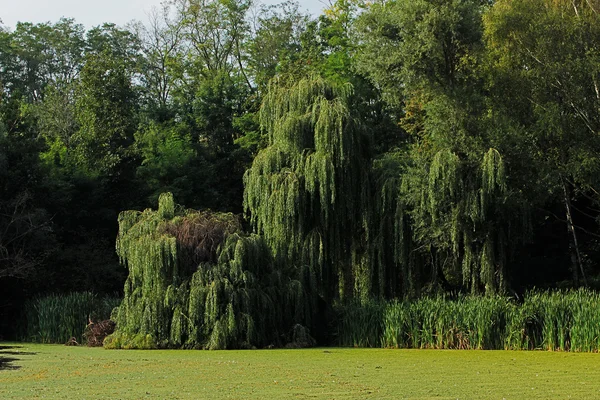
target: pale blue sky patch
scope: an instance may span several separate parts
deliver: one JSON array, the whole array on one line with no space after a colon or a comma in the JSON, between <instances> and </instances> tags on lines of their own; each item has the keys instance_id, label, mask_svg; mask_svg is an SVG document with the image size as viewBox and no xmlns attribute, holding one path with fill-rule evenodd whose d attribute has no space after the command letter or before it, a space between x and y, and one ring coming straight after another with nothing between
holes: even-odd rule
<instances>
[{"instance_id":1,"label":"pale blue sky patch","mask_svg":"<svg viewBox=\"0 0 600 400\"><path fill-rule=\"evenodd\" d=\"M73 18L88 29L106 22L111 22L121 26L132 20L137 20L143 22L147 22L147 15L153 6L159 7L162 0L0 0L0 18L5 26L13 30L18 21L35 23L48 22L56 22L62 17ZM299 2L301 10L307 10L317 16L327 3L327 0L308 0ZM276 4L281 2L277 0L263 0L262 3L269 4Z\"/></svg>"}]
</instances>

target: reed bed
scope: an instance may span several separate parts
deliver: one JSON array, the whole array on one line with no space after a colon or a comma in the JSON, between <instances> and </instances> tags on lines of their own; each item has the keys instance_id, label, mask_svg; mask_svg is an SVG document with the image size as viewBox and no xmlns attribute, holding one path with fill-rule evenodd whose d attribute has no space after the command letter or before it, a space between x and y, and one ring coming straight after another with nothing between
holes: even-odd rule
<instances>
[{"instance_id":1,"label":"reed bed","mask_svg":"<svg viewBox=\"0 0 600 400\"><path fill-rule=\"evenodd\" d=\"M558 351L597 352L600 348L600 294L589 290L582 289L567 291L530 292L519 302L502 296L484 297L462 296L451 298L442 296L409 301L353 303L341 308L338 329L338 343L343 346L367 347L452 349L504 349L527 350L540 349Z\"/></svg>"},{"instance_id":2,"label":"reed bed","mask_svg":"<svg viewBox=\"0 0 600 400\"><path fill-rule=\"evenodd\" d=\"M78 343L83 343L83 333L90 319L96 321L108 319L113 309L121 303L118 297L100 296L91 292L75 292L67 294L58 294L35 298L28 301L25 306L24 317L23 336L25 340L40 343L65 343L74 338Z\"/></svg>"},{"instance_id":3,"label":"reed bed","mask_svg":"<svg viewBox=\"0 0 600 400\"><path fill-rule=\"evenodd\" d=\"M338 342L343 345L357 347L379 347L383 327L382 314L386 304L375 301L369 301L361 303L353 303L337 310L341 317L338 322L338 330L337 334Z\"/></svg>"}]
</instances>

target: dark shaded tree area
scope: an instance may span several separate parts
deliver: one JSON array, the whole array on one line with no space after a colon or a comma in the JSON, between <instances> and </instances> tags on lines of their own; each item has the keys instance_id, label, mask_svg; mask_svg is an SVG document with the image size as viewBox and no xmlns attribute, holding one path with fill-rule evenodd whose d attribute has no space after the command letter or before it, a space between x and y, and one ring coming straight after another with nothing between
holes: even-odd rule
<instances>
[{"instance_id":1,"label":"dark shaded tree area","mask_svg":"<svg viewBox=\"0 0 600 400\"><path fill-rule=\"evenodd\" d=\"M132 274L143 274L141 261L128 274L115 253L119 212L154 207L161 193L168 192L186 208L238 214L242 223L220 249L211 249L212 259L186 263L192 270L159 285L163 292L186 282L200 292L171 300L175 308L210 300L210 282L235 282L228 308L205 317L221 323L217 331L197 332L175 313L159 326L161 340L195 340L210 348L269 341L255 332L244 338L226 318L259 319L233 298L248 289L260 297L261 284L275 291L270 301L280 302L297 286L314 298L302 302L306 310L325 310L340 302L381 298L411 298L440 292L486 294L521 293L532 287L598 287L600 275L600 6L593 1L505 0L400 0L365 3L355 0L337 0L314 19L292 0L269 8L246 0L172 0L152 12L147 22L120 27L108 23L87 31L70 18L42 24L20 23L12 30L0 30L0 335L14 335L10 322L16 318L25 299L51 292L91 291L109 293L135 292ZM141 325L126 318L142 313L139 303L158 304L157 293L123 307L119 318L134 327ZM289 329L294 323L315 326L305 314L287 321L284 329L271 319L272 330ZM260 250L260 261L234 254L237 247ZM242 270L254 277L251 286L239 276ZM170 231L178 246L186 241ZM275 289L278 278L288 286Z\"/></svg>"}]
</instances>

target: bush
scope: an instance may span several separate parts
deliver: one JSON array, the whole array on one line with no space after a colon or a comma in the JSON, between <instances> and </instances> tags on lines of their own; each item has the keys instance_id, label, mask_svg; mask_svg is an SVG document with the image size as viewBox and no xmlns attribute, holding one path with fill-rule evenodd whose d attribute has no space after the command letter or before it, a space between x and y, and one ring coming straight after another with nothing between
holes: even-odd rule
<instances>
[{"instance_id":1,"label":"bush","mask_svg":"<svg viewBox=\"0 0 600 400\"><path fill-rule=\"evenodd\" d=\"M89 347L98 347L103 346L104 339L108 336L114 332L116 325L114 321L110 320L105 320L97 323L90 321L84 332L84 337Z\"/></svg>"}]
</instances>

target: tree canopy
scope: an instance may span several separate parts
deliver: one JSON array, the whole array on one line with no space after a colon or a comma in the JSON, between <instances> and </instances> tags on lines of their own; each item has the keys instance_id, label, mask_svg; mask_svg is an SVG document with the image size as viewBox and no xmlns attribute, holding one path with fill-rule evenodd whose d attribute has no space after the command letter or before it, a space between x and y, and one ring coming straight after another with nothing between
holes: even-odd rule
<instances>
[{"instance_id":1,"label":"tree canopy","mask_svg":"<svg viewBox=\"0 0 600 400\"><path fill-rule=\"evenodd\" d=\"M38 294L87 290L124 294L112 347L160 346L218 348L283 345L299 332L327 338L330 311L344 304L419 298L435 294L520 295L532 288L598 287L600 268L600 12L597 2L581 0L436 0L334 1L318 16L307 15L294 0L266 7L246 0L175 0L152 12L147 21L119 27L109 22L87 30L71 18L38 24L20 22L14 29L0 28L0 294L0 307L17 316L25 299Z\"/></svg>"}]
</instances>

